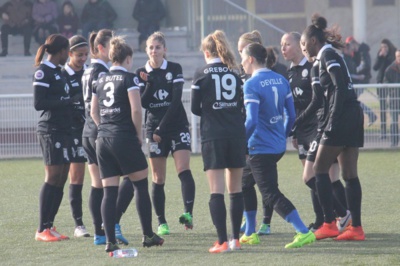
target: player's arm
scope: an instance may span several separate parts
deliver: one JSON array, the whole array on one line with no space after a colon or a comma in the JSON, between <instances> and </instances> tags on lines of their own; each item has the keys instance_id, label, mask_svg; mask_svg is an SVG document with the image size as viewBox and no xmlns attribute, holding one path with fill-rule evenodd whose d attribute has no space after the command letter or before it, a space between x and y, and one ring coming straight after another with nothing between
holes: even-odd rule
<instances>
[{"instance_id":1,"label":"player's arm","mask_svg":"<svg viewBox=\"0 0 400 266\"><path fill-rule=\"evenodd\" d=\"M68 97L61 97L58 99L49 99L47 93L50 88L50 80L40 77L40 80L39 78L35 78L33 83L34 95L34 108L38 111L42 110L61 109L72 104L72 100ZM38 70L35 74L36 77L40 74L37 74L37 73L42 70ZM40 75L44 75L45 74L41 74Z\"/></svg>"},{"instance_id":2,"label":"player's arm","mask_svg":"<svg viewBox=\"0 0 400 266\"><path fill-rule=\"evenodd\" d=\"M293 127L295 119L296 119L296 115L295 111L293 98L291 93L290 93L286 95L284 108L285 112L285 127L286 137L288 137Z\"/></svg>"},{"instance_id":3,"label":"player's arm","mask_svg":"<svg viewBox=\"0 0 400 266\"><path fill-rule=\"evenodd\" d=\"M194 115L201 116L202 112L202 108L201 103L202 102L201 95L201 91L198 76L197 71L194 76L193 82L191 86L191 111Z\"/></svg>"},{"instance_id":4,"label":"player's arm","mask_svg":"<svg viewBox=\"0 0 400 266\"><path fill-rule=\"evenodd\" d=\"M156 78L157 77L153 74L148 74L142 71L138 72L138 76L140 76L140 80L141 104L145 109L149 108L149 106L152 101L154 90L153 85Z\"/></svg>"},{"instance_id":5,"label":"player's arm","mask_svg":"<svg viewBox=\"0 0 400 266\"><path fill-rule=\"evenodd\" d=\"M142 143L142 110L140 92L138 89L131 89L133 90L128 90L128 94L131 110L131 116L133 124L134 124L139 142Z\"/></svg>"},{"instance_id":6,"label":"player's arm","mask_svg":"<svg viewBox=\"0 0 400 266\"><path fill-rule=\"evenodd\" d=\"M100 124L99 106L98 98L97 94L93 92L91 102L91 108L90 113L93 120L97 126Z\"/></svg>"},{"instance_id":7,"label":"player's arm","mask_svg":"<svg viewBox=\"0 0 400 266\"><path fill-rule=\"evenodd\" d=\"M246 139L249 140L249 139L254 132L256 128L258 121L259 106L260 100L257 93L253 90L252 86L247 82L244 85L244 103L246 111L245 130L246 128Z\"/></svg>"}]
</instances>

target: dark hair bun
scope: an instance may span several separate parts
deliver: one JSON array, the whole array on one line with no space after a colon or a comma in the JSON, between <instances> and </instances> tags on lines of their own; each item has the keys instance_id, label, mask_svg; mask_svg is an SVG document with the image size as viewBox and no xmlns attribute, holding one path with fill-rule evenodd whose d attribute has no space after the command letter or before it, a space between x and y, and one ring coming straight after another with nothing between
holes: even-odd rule
<instances>
[{"instance_id":1,"label":"dark hair bun","mask_svg":"<svg viewBox=\"0 0 400 266\"><path fill-rule=\"evenodd\" d=\"M315 27L319 29L324 30L327 28L327 20L323 17L318 14L314 14L311 19L312 23Z\"/></svg>"}]
</instances>

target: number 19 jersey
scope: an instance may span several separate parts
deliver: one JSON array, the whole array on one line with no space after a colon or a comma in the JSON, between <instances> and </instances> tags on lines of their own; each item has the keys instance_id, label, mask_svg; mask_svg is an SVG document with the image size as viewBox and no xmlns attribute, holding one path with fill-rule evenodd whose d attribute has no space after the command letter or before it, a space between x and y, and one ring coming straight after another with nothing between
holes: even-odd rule
<instances>
[{"instance_id":1,"label":"number 19 jersey","mask_svg":"<svg viewBox=\"0 0 400 266\"><path fill-rule=\"evenodd\" d=\"M196 71L191 88L192 88L192 100L191 109L194 114L201 116L201 136L202 142L219 139L236 138L245 138L245 131L242 110L243 104L241 100L242 88L242 81L238 75L231 70L218 58L213 60L204 67Z\"/></svg>"}]
</instances>

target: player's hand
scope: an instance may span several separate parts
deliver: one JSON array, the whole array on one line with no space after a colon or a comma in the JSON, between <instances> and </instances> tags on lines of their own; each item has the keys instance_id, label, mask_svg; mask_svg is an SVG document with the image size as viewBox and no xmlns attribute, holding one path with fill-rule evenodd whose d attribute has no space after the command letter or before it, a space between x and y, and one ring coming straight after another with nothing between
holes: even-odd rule
<instances>
[{"instance_id":1,"label":"player's hand","mask_svg":"<svg viewBox=\"0 0 400 266\"><path fill-rule=\"evenodd\" d=\"M155 142L160 143L162 139L160 138L162 137L156 134L153 134L153 139Z\"/></svg>"}]
</instances>

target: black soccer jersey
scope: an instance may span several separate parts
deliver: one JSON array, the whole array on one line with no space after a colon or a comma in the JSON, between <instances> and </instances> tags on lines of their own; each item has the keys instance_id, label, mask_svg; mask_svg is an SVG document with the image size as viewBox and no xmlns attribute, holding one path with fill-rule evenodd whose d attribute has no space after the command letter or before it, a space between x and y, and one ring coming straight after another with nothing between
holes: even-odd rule
<instances>
[{"instance_id":1,"label":"black soccer jersey","mask_svg":"<svg viewBox=\"0 0 400 266\"><path fill-rule=\"evenodd\" d=\"M342 118L343 110L345 106L359 105L352 83L351 78L343 58L333 49L332 45L328 44L322 47L317 56L317 60L319 61L319 70L320 83L326 92L327 102L329 105L329 120L327 124L326 130L330 130L334 127L337 120Z\"/></svg>"},{"instance_id":2,"label":"black soccer jersey","mask_svg":"<svg viewBox=\"0 0 400 266\"><path fill-rule=\"evenodd\" d=\"M71 127L71 101L69 92L70 88L65 77L61 71L61 67L55 65L48 61L42 61L35 73L33 78L34 100L34 106L36 110L43 111L39 119L37 130L40 133L70 133Z\"/></svg>"},{"instance_id":3,"label":"black soccer jersey","mask_svg":"<svg viewBox=\"0 0 400 266\"><path fill-rule=\"evenodd\" d=\"M109 72L108 67L105 62L99 59L91 59L91 64L84 72L82 78L83 96L85 103L85 117L86 119L83 132L83 137L97 138L97 127L94 122L90 114L91 106L91 102L93 86L96 82L101 76Z\"/></svg>"},{"instance_id":4,"label":"black soccer jersey","mask_svg":"<svg viewBox=\"0 0 400 266\"><path fill-rule=\"evenodd\" d=\"M289 82L292 92L297 118L305 110L310 103L312 98L312 91L310 75L310 70L312 66L312 63L308 62L305 56L300 63L296 66L291 65L288 71ZM309 116L297 125L296 136L300 138L311 135L316 131L318 122L315 113L314 115Z\"/></svg>"},{"instance_id":5,"label":"black soccer jersey","mask_svg":"<svg viewBox=\"0 0 400 266\"><path fill-rule=\"evenodd\" d=\"M67 63L62 70L63 75L66 77L70 88L70 96L74 98L74 101L72 107L72 130L83 130L84 125L85 121L85 107L83 98L82 83L82 78L84 71L86 67L85 64L83 69L77 72L75 72Z\"/></svg>"},{"instance_id":6,"label":"black soccer jersey","mask_svg":"<svg viewBox=\"0 0 400 266\"><path fill-rule=\"evenodd\" d=\"M151 137L151 136L155 130L161 136L168 135L188 126L188 121L186 113L181 100L184 80L183 77L181 65L177 63L166 61L165 58L160 68L154 69L150 66L149 62L143 67L136 70L136 73L140 80L139 84L140 86L142 107L146 109L146 125L147 137ZM140 78L140 71L149 74L147 83Z\"/></svg>"},{"instance_id":7,"label":"black soccer jersey","mask_svg":"<svg viewBox=\"0 0 400 266\"><path fill-rule=\"evenodd\" d=\"M241 99L242 89L242 80L237 74L233 72L218 58L213 60L204 67L197 70L194 76L192 87L192 97L191 109L194 115L201 116L201 134L202 142L219 139L228 138L245 138L245 130L242 111L243 100Z\"/></svg>"},{"instance_id":8,"label":"black soccer jersey","mask_svg":"<svg viewBox=\"0 0 400 266\"><path fill-rule=\"evenodd\" d=\"M138 135L132 120L130 103L129 101L128 92L132 90L139 90L139 80L135 74L129 72L123 67L114 66L110 68L110 72L99 78L97 82L93 87L93 93L98 97L100 116L100 123L98 129L98 137L126 137L130 138L133 136Z\"/></svg>"}]
</instances>

